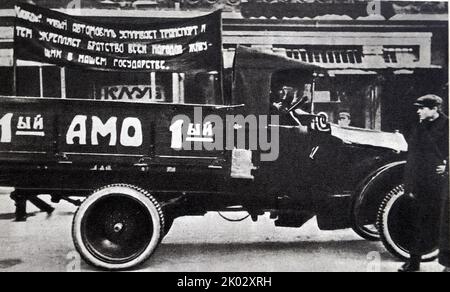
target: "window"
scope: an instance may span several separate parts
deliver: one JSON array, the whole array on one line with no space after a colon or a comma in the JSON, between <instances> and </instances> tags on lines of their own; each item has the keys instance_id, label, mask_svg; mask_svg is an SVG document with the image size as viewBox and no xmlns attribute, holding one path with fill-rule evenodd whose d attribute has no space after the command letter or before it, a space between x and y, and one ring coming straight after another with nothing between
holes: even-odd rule
<instances>
[{"instance_id":1,"label":"window","mask_svg":"<svg viewBox=\"0 0 450 292\"><path fill-rule=\"evenodd\" d=\"M20 96L33 97L37 97L41 96L40 91L39 71L39 67L33 66L27 67L23 66L19 66L16 71L16 75L17 79L16 83L17 91L17 95Z\"/></svg>"},{"instance_id":2,"label":"window","mask_svg":"<svg viewBox=\"0 0 450 292\"><path fill-rule=\"evenodd\" d=\"M91 99L99 100L122 101L145 103L159 102L174 103L209 104L223 104L220 72L188 73L160 72L121 72L84 70L76 68L62 68L54 66L18 66L17 71L17 96L56 98ZM8 78L8 70L0 70L0 75L4 81L10 78L11 82L5 84L12 84L13 77L12 68L8 68L12 72ZM0 94L12 95L12 88L2 88Z\"/></svg>"},{"instance_id":3,"label":"window","mask_svg":"<svg viewBox=\"0 0 450 292\"><path fill-rule=\"evenodd\" d=\"M280 125L296 125L296 123L289 114L289 109L298 105L298 109L302 110L305 113L310 113L312 104L312 72L300 70L288 70L284 71L280 71L273 74L271 82L270 103L270 110L271 114L275 114L280 116Z\"/></svg>"},{"instance_id":4,"label":"window","mask_svg":"<svg viewBox=\"0 0 450 292\"><path fill-rule=\"evenodd\" d=\"M155 73L123 72L92 71L73 69L67 69L67 92L69 98L92 99L114 101L125 101L146 103L153 102L173 102L173 87L172 83L173 73Z\"/></svg>"},{"instance_id":5,"label":"window","mask_svg":"<svg viewBox=\"0 0 450 292\"><path fill-rule=\"evenodd\" d=\"M16 70L16 80L17 96L28 97L60 98L62 93L61 90L61 71L59 67L51 66L18 66ZM13 86L13 73L11 73L11 83Z\"/></svg>"},{"instance_id":6,"label":"window","mask_svg":"<svg viewBox=\"0 0 450 292\"><path fill-rule=\"evenodd\" d=\"M61 97L61 71L59 67L51 66L44 66L46 67L42 67L43 89L43 96L46 97L50 97L57 98Z\"/></svg>"},{"instance_id":7,"label":"window","mask_svg":"<svg viewBox=\"0 0 450 292\"><path fill-rule=\"evenodd\" d=\"M218 72L198 73L148 72L121 72L91 71L72 69L67 69L66 81L67 85L67 94L68 98L75 98L117 101L124 101L146 103L158 102L175 103L218 104L222 104L220 85L220 80Z\"/></svg>"},{"instance_id":8,"label":"window","mask_svg":"<svg viewBox=\"0 0 450 292\"><path fill-rule=\"evenodd\" d=\"M86 99L95 99L95 90L94 81L98 73L91 71L86 71L80 70L73 68L66 68L65 71L66 96L69 98Z\"/></svg>"},{"instance_id":9,"label":"window","mask_svg":"<svg viewBox=\"0 0 450 292\"><path fill-rule=\"evenodd\" d=\"M383 47L383 57L386 63L391 63L389 64L398 63L407 63L418 62L419 60L419 46L414 46L410 47L406 46L387 46Z\"/></svg>"},{"instance_id":10,"label":"window","mask_svg":"<svg viewBox=\"0 0 450 292\"><path fill-rule=\"evenodd\" d=\"M342 46L303 46L299 47L295 46L285 46L287 47L277 48L280 49L285 50L286 56L290 58L310 63L338 64L355 64L362 63L362 47L356 46L340 47Z\"/></svg>"},{"instance_id":11,"label":"window","mask_svg":"<svg viewBox=\"0 0 450 292\"><path fill-rule=\"evenodd\" d=\"M220 77L218 72L207 72L209 73L187 74L186 77L186 98L184 102L194 104L223 104L221 96L221 88Z\"/></svg>"},{"instance_id":12,"label":"window","mask_svg":"<svg viewBox=\"0 0 450 292\"><path fill-rule=\"evenodd\" d=\"M2 85L1 87L0 85L0 95L4 95L8 96L13 94L13 69L10 67L0 67L0 78Z\"/></svg>"}]
</instances>

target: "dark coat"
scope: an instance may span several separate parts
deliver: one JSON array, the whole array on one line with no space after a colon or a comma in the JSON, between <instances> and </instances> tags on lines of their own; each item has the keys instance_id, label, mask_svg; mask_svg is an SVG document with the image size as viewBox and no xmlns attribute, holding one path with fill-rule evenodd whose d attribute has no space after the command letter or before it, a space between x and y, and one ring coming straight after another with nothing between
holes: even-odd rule
<instances>
[{"instance_id":1,"label":"dark coat","mask_svg":"<svg viewBox=\"0 0 450 292\"><path fill-rule=\"evenodd\" d=\"M441 114L439 118L434 121L424 121L417 125L409 142L408 156L407 160L404 183L406 193L412 193L415 198L411 206L411 213L412 219L411 223L412 239L410 252L414 255L420 255L423 251L423 247L432 240L437 240L439 237L442 248L448 245L449 234L443 229L447 229L442 225L448 225L448 217L442 216L444 210L444 199L448 199L448 188L445 187L449 180L444 177L436 174L436 167L443 164L446 159L448 167L449 145L449 130L448 119L445 115Z\"/></svg>"},{"instance_id":2,"label":"dark coat","mask_svg":"<svg viewBox=\"0 0 450 292\"><path fill-rule=\"evenodd\" d=\"M449 151L449 128L448 119L445 115L441 114L439 118L432 122L424 121L418 124L415 129L411 138L408 142L409 148L405 176L405 191L408 193L413 193L421 198L421 192L430 188L441 189L442 179L435 172L436 166L443 164L443 159L448 161ZM436 195L438 198L440 191Z\"/></svg>"},{"instance_id":3,"label":"dark coat","mask_svg":"<svg viewBox=\"0 0 450 292\"><path fill-rule=\"evenodd\" d=\"M450 267L450 210L449 189L448 179L444 185L442 195L442 211L441 216L440 237L439 248L440 250L439 261L443 266Z\"/></svg>"}]
</instances>

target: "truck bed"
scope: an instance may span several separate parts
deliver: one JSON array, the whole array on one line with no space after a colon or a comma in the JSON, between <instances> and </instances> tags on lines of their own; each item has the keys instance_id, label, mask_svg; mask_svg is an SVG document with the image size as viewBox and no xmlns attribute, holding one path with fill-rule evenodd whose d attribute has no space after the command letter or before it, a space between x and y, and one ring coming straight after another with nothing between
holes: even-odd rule
<instances>
[{"instance_id":1,"label":"truck bed","mask_svg":"<svg viewBox=\"0 0 450 292\"><path fill-rule=\"evenodd\" d=\"M203 116L210 114L223 115L233 107L219 106L160 103L146 104L140 103L71 99L36 98L30 97L0 97L0 175L28 175L36 171L71 171L75 173L85 171L123 172L133 173L152 169L160 173L177 173L181 171L224 174L229 173L229 152L215 150L211 151L174 149L172 128L173 118L182 114L194 121L194 112L201 110Z\"/></svg>"}]
</instances>

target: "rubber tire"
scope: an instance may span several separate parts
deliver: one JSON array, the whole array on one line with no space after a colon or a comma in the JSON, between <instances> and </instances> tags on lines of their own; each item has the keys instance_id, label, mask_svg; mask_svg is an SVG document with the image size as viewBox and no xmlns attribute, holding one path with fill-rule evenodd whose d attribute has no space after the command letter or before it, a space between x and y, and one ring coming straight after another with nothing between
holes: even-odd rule
<instances>
[{"instance_id":1,"label":"rubber tire","mask_svg":"<svg viewBox=\"0 0 450 292\"><path fill-rule=\"evenodd\" d=\"M353 231L359 236L364 239L369 241L376 242L380 241L381 238L380 237L379 233L376 234L372 232L367 230L366 231L364 227L357 226L356 224L352 226Z\"/></svg>"},{"instance_id":2,"label":"rubber tire","mask_svg":"<svg viewBox=\"0 0 450 292\"><path fill-rule=\"evenodd\" d=\"M367 196L371 194L371 191L367 192L369 190L378 184L376 178L377 174L375 176L375 182L371 180L353 200L351 210L351 222L353 231L361 237L366 240L375 242L381 240L381 236L379 230L377 221L378 217L378 212L385 195L385 191L387 194L390 190L387 186L387 190L378 190L377 199L380 193L380 200L376 202L379 205L373 207L377 208L373 210L375 211L374 218L374 227L377 231L371 230L367 230L364 226L360 226L358 218L358 209L364 204L369 204L365 201L368 198L360 197L364 195ZM397 186L393 181L391 186ZM401 183L397 180L398 184ZM379 172L380 174L383 170Z\"/></svg>"},{"instance_id":3,"label":"rubber tire","mask_svg":"<svg viewBox=\"0 0 450 292\"><path fill-rule=\"evenodd\" d=\"M365 226L360 226L357 222L357 218L356 209L358 202L359 197L355 198L352 204L351 214L351 218L352 228L355 233L364 239L370 241L376 242L381 240L379 232L379 229L377 233L376 233L366 230ZM376 222L375 225L377 226Z\"/></svg>"},{"instance_id":4,"label":"rubber tire","mask_svg":"<svg viewBox=\"0 0 450 292\"><path fill-rule=\"evenodd\" d=\"M394 256L400 260L407 261L410 257L409 252L406 250L400 247L395 243L388 226L389 214L390 211L395 202L402 196L404 195L404 189L403 185L398 185L389 192L384 199L379 209L377 220L378 229L380 232L381 240L386 249ZM423 256L422 259L423 262L427 262L434 261L438 256L439 251L437 248L436 250Z\"/></svg>"},{"instance_id":5,"label":"rubber tire","mask_svg":"<svg viewBox=\"0 0 450 292\"><path fill-rule=\"evenodd\" d=\"M72 227L72 235L74 244L76 249L84 260L88 263L100 269L113 270L123 270L135 267L145 262L154 252L158 246L162 237L164 236L164 218L162 210L158 202L149 193L144 190L132 185L122 184L114 184L95 190L82 204L78 209L74 217ZM83 232L81 227L84 216L87 210L99 200L106 197L111 194L121 194L136 199L146 207L151 216L153 227L153 234L149 244L141 254L134 259L124 263L116 264L103 261L90 253L82 239Z\"/></svg>"}]
</instances>

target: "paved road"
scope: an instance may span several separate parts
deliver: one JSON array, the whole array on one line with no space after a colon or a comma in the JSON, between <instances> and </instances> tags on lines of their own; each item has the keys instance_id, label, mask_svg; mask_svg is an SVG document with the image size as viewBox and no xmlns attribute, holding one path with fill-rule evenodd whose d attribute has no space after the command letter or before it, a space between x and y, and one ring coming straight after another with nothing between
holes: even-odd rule
<instances>
[{"instance_id":1,"label":"paved road","mask_svg":"<svg viewBox=\"0 0 450 292\"><path fill-rule=\"evenodd\" d=\"M142 271L165 271L192 272L215 271L219 272L232 271L252 271L256 272L297 271L395 271L400 264L388 254L380 243L369 242L361 239L350 230L327 232L318 230L313 219L300 229L275 227L268 216L261 216L259 221L255 223L248 219L239 223L233 223L222 220L216 213L209 213L203 217L189 217L176 219L172 229L152 258L137 270ZM65 271L69 270L95 271L95 269L80 261L71 241L71 222L75 207L63 203L57 206L55 213L49 217L44 213L35 213L35 209L29 208L34 215L25 223L13 222L14 203L6 196L0 194L0 271ZM436 262L423 265L425 271L440 271L441 267Z\"/></svg>"}]
</instances>

